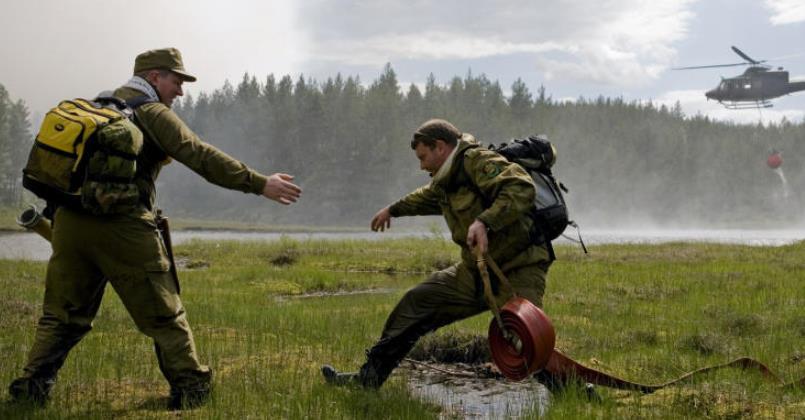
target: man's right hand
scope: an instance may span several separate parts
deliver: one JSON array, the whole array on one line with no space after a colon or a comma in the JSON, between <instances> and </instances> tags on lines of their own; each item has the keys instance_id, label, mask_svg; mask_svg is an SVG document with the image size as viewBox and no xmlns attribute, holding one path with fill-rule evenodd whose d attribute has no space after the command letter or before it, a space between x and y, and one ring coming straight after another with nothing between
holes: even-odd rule
<instances>
[{"instance_id":1,"label":"man's right hand","mask_svg":"<svg viewBox=\"0 0 805 420\"><path fill-rule=\"evenodd\" d=\"M288 174L282 173L275 173L269 177L264 187L262 195L280 203L286 205L296 202L300 196L302 191L301 188L291 182L294 177Z\"/></svg>"},{"instance_id":2,"label":"man's right hand","mask_svg":"<svg viewBox=\"0 0 805 420\"><path fill-rule=\"evenodd\" d=\"M391 217L390 211L388 206L387 206L377 212L373 218L371 222L371 229L374 231L383 231L390 228L390 223Z\"/></svg>"}]
</instances>

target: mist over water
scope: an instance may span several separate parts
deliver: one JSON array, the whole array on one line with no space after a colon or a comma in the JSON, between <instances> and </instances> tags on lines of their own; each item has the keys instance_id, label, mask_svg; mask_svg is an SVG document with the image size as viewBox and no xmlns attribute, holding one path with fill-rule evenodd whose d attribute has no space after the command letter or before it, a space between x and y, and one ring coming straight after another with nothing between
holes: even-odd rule
<instances>
[{"instance_id":1,"label":"mist over water","mask_svg":"<svg viewBox=\"0 0 805 420\"><path fill-rule=\"evenodd\" d=\"M733 244L739 244L753 246L782 246L805 239L805 229L767 229L759 230L737 229L713 229L709 230L681 229L674 230L653 228L637 229L582 229L582 239L586 245L615 244L655 244L675 242L699 242ZM451 239L445 228L411 226L383 233L369 232L351 232L335 233L329 232L291 233L219 231L205 230L177 231L172 233L174 246L194 240L213 241L277 241L284 238L301 241L312 240L379 240L410 237ZM49 259L51 252L50 244L34 233L24 232L0 234L0 259L21 259L43 261ZM569 245L577 249L579 253L583 252L578 243L578 235L574 229L569 228L554 243L558 245Z\"/></svg>"}]
</instances>

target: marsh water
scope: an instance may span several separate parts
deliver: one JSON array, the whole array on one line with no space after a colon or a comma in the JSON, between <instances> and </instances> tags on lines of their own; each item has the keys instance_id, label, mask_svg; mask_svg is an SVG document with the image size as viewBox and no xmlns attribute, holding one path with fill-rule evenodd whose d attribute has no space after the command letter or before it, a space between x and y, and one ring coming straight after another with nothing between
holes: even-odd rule
<instances>
[{"instance_id":1,"label":"marsh water","mask_svg":"<svg viewBox=\"0 0 805 420\"><path fill-rule=\"evenodd\" d=\"M446 412L448 418L485 419L507 418L512 419L528 417L535 415L544 416L550 403L550 394L546 388L534 380L517 382L471 374L475 369L471 366L460 364L434 364L440 371L420 366L404 364L399 369L406 372L408 389L414 395L423 400L440 405ZM452 374L447 372L457 372Z\"/></svg>"},{"instance_id":2,"label":"marsh water","mask_svg":"<svg viewBox=\"0 0 805 420\"><path fill-rule=\"evenodd\" d=\"M727 229L697 230L693 229L681 230L652 229L634 230L606 230L602 229L582 231L582 238L587 245L607 244L636 243L651 244L673 242L704 242L738 244L754 246L780 246L789 244L805 239L805 229L791 229L755 230ZM202 240L221 241L225 240L252 241L274 241L284 238L299 240L377 240L408 237L434 237L434 232L412 230L378 233L369 231L363 232L322 232L300 233L254 232L205 230L187 230L172 232L173 243L177 245L193 240ZM23 232L0 233L0 259L48 260L51 250L49 244L34 233ZM571 228L565 232L566 237L560 237L555 243L562 244L570 244L578 240L577 232Z\"/></svg>"}]
</instances>

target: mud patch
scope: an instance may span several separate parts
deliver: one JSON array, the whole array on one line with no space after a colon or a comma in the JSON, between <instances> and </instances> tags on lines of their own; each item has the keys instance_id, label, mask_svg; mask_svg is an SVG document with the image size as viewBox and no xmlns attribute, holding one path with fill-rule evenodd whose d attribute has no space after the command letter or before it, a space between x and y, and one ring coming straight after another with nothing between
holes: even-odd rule
<instances>
[{"instance_id":1,"label":"mud patch","mask_svg":"<svg viewBox=\"0 0 805 420\"><path fill-rule=\"evenodd\" d=\"M411 359L422 361L429 361L443 363L462 363L476 365L492 362L487 338L477 334L457 331L448 333L436 334L429 334L420 339L408 355Z\"/></svg>"},{"instance_id":2,"label":"mud patch","mask_svg":"<svg viewBox=\"0 0 805 420\"><path fill-rule=\"evenodd\" d=\"M519 382L510 382L485 371L489 368L462 364L431 364L427 366L404 361L400 369L408 375L407 386L412 395L442 407L448 417L480 419L493 418L531 418L545 415L550 401L550 395L546 388L534 380Z\"/></svg>"},{"instance_id":3,"label":"mud patch","mask_svg":"<svg viewBox=\"0 0 805 420\"><path fill-rule=\"evenodd\" d=\"M274 266L280 267L294 265L298 261L299 257L299 251L295 248L288 248L282 250L278 253L270 258L270 263Z\"/></svg>"},{"instance_id":4,"label":"mud patch","mask_svg":"<svg viewBox=\"0 0 805 420\"><path fill-rule=\"evenodd\" d=\"M373 289L346 290L324 291L319 291L300 294L290 294L277 296L279 300L291 298L295 299L318 298L328 297L347 296L371 294L387 294L395 291L398 289L386 288L377 288Z\"/></svg>"},{"instance_id":5,"label":"mud patch","mask_svg":"<svg viewBox=\"0 0 805 420\"><path fill-rule=\"evenodd\" d=\"M177 269L182 270L202 270L206 269L210 267L210 263L207 261L199 259L193 259L188 257L180 256L175 257L175 262Z\"/></svg>"}]
</instances>

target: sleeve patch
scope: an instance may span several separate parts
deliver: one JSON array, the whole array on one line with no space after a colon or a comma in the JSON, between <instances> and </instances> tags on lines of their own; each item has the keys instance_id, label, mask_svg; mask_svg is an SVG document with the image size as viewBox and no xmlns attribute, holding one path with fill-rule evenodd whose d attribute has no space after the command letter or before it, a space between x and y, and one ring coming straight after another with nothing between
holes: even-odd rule
<instances>
[{"instance_id":1,"label":"sleeve patch","mask_svg":"<svg viewBox=\"0 0 805 420\"><path fill-rule=\"evenodd\" d=\"M482 170L485 176L490 179L494 178L502 172L502 164L495 162L488 162L483 166Z\"/></svg>"}]
</instances>

